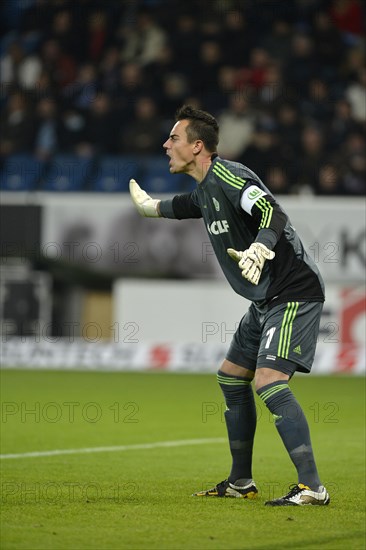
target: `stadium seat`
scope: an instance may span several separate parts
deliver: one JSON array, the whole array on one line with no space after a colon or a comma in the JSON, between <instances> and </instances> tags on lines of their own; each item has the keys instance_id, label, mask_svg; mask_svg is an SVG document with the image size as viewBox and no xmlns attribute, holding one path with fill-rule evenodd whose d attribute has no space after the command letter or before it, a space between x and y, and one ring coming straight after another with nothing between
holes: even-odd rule
<instances>
[{"instance_id":1,"label":"stadium seat","mask_svg":"<svg viewBox=\"0 0 366 550\"><path fill-rule=\"evenodd\" d=\"M29 154L17 154L11 156L6 159L0 173L0 189L4 191L31 191L35 189L42 176L44 168L44 163Z\"/></svg>"},{"instance_id":2,"label":"stadium seat","mask_svg":"<svg viewBox=\"0 0 366 550\"><path fill-rule=\"evenodd\" d=\"M132 177L138 181L141 173L141 164L137 157L129 156L107 156L101 158L96 169L96 174L93 179L94 183L91 183L90 190L98 192L126 192L129 188L129 181Z\"/></svg>"},{"instance_id":3,"label":"stadium seat","mask_svg":"<svg viewBox=\"0 0 366 550\"><path fill-rule=\"evenodd\" d=\"M141 181L141 185L148 193L165 193L190 192L194 187L194 180L185 174L171 174L169 171L169 159L165 156L163 157L148 157L144 159L144 173Z\"/></svg>"},{"instance_id":4,"label":"stadium seat","mask_svg":"<svg viewBox=\"0 0 366 550\"><path fill-rule=\"evenodd\" d=\"M56 191L61 192L80 191L84 191L84 186L91 174L93 169L93 161L91 158L81 157L74 155L64 155L59 154L54 156L45 174L40 187L40 190L45 191Z\"/></svg>"}]
</instances>

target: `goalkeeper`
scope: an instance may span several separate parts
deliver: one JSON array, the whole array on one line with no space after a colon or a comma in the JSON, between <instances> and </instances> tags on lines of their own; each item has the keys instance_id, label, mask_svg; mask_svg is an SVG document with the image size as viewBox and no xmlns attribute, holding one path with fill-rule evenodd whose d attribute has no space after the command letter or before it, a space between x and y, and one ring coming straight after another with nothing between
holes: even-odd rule
<instances>
[{"instance_id":1,"label":"goalkeeper","mask_svg":"<svg viewBox=\"0 0 366 550\"><path fill-rule=\"evenodd\" d=\"M175 125L163 146L169 158L170 173L184 173L196 179L197 186L193 192L162 201L150 197L134 180L130 180L130 190L133 202L142 216L174 219L203 218L214 251L226 277L235 292L251 301L251 306L240 322L217 376L226 404L225 418L232 460L231 472L227 478L211 489L198 492L194 496L255 498L258 491L252 475L252 454L256 423L256 412L251 383L254 379L255 390L273 416L277 430L297 471L298 481L285 496L266 501L269 506L325 505L330 502L329 496L319 477L313 453L307 420L288 383L295 371L310 372L314 357L324 296L324 285L317 268L307 254L296 232L285 213L257 175L244 165L219 158L216 152L219 139L219 127L214 117L203 111L184 106L177 112Z\"/></svg>"}]
</instances>

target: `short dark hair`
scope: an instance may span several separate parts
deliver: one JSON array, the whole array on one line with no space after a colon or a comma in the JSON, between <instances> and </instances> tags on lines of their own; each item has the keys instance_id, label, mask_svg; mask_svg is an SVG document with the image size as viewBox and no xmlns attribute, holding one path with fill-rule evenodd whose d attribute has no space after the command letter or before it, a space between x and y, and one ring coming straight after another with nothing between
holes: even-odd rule
<instances>
[{"instance_id":1,"label":"short dark hair","mask_svg":"<svg viewBox=\"0 0 366 550\"><path fill-rule=\"evenodd\" d=\"M189 124L186 129L187 137L190 143L195 140L198 139L202 140L206 149L212 153L216 151L219 140L219 127L215 118L209 113L199 109L195 109L189 105L185 105L177 110L175 119L176 121L185 120L189 120Z\"/></svg>"}]
</instances>

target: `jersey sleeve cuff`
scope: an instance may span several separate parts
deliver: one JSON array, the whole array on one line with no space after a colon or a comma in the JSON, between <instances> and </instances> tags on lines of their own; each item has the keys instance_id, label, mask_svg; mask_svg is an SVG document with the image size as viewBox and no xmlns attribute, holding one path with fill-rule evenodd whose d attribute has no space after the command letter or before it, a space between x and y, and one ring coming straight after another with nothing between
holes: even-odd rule
<instances>
[{"instance_id":1,"label":"jersey sleeve cuff","mask_svg":"<svg viewBox=\"0 0 366 550\"><path fill-rule=\"evenodd\" d=\"M174 212L172 203L172 199L168 199L166 200L162 200L159 205L159 209L160 211L161 217L167 218L176 219L175 213Z\"/></svg>"},{"instance_id":2,"label":"jersey sleeve cuff","mask_svg":"<svg viewBox=\"0 0 366 550\"><path fill-rule=\"evenodd\" d=\"M255 241L264 245L269 249L272 250L275 246L277 244L278 240L276 232L271 229L267 228L266 228L259 230L258 234L255 240Z\"/></svg>"}]
</instances>

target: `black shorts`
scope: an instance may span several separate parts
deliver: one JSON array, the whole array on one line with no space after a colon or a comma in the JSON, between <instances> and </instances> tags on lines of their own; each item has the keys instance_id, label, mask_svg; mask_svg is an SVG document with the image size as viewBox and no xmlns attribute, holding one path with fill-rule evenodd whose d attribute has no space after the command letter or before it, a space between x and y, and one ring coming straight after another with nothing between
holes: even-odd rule
<instances>
[{"instance_id":1,"label":"black shorts","mask_svg":"<svg viewBox=\"0 0 366 550\"><path fill-rule=\"evenodd\" d=\"M265 367L284 372L290 375L296 370L302 372L310 372L314 359L319 330L320 320L323 304L319 302L288 302L274 307L263 313L252 303L248 311L243 317L233 337L226 359L234 363L254 371L258 368Z\"/></svg>"}]
</instances>

